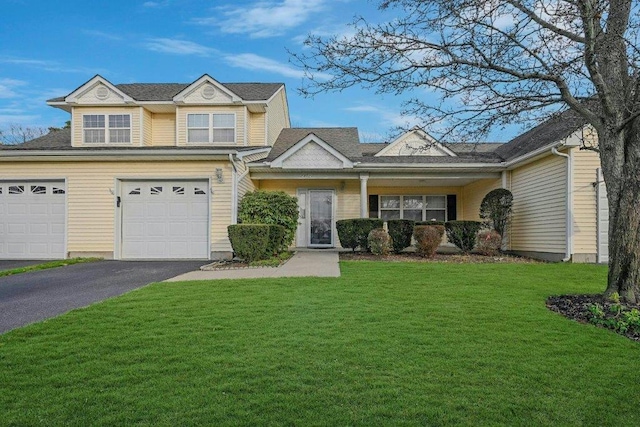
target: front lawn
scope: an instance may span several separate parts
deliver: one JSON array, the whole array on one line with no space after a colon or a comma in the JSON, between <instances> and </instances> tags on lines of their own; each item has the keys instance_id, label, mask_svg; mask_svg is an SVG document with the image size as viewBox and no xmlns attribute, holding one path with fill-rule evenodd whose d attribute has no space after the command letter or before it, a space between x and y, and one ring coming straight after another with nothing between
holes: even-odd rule
<instances>
[{"instance_id":1,"label":"front lawn","mask_svg":"<svg viewBox=\"0 0 640 427\"><path fill-rule=\"evenodd\" d=\"M361 261L341 263L343 277L161 283L0 336L0 425L341 425L640 425L640 345L610 331L574 322L546 309L544 300L551 294L592 293L603 290L607 269L600 266L555 264L478 264L390 263Z\"/></svg>"}]
</instances>

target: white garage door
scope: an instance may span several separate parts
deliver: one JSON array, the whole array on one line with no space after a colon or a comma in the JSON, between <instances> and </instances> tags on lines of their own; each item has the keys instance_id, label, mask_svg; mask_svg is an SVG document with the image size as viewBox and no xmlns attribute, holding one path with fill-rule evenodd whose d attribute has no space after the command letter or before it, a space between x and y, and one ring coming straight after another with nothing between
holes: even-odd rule
<instances>
[{"instance_id":1,"label":"white garage door","mask_svg":"<svg viewBox=\"0 0 640 427\"><path fill-rule=\"evenodd\" d=\"M608 245L609 214L606 187L601 173L601 169L597 169L597 263L608 263L609 258Z\"/></svg>"},{"instance_id":2,"label":"white garage door","mask_svg":"<svg viewBox=\"0 0 640 427\"><path fill-rule=\"evenodd\" d=\"M65 259L65 184L62 180L54 182L0 182L0 259Z\"/></svg>"},{"instance_id":3,"label":"white garage door","mask_svg":"<svg viewBox=\"0 0 640 427\"><path fill-rule=\"evenodd\" d=\"M208 233L209 211L208 181L127 181L122 183L121 202L122 225L121 258L129 259L209 259Z\"/></svg>"}]
</instances>

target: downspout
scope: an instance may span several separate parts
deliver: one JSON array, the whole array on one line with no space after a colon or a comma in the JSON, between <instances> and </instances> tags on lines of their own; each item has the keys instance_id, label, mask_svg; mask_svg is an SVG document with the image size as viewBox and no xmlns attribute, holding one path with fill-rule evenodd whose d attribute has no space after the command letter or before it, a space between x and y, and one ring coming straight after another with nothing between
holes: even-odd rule
<instances>
[{"instance_id":1,"label":"downspout","mask_svg":"<svg viewBox=\"0 0 640 427\"><path fill-rule=\"evenodd\" d=\"M237 224L237 218L238 196L238 186L237 171L237 167L235 162L233 158L233 154L229 154L229 160L232 166L232 200L231 207L232 211L231 216L231 224Z\"/></svg>"},{"instance_id":2,"label":"downspout","mask_svg":"<svg viewBox=\"0 0 640 427\"><path fill-rule=\"evenodd\" d=\"M554 155L566 158L567 160L567 187L566 210L566 247L565 258L562 259L562 262L567 262L571 260L573 241L573 215L572 211L573 201L573 195L572 186L573 182L572 175L572 157L570 154L560 153L557 149L564 144L559 144L552 147L551 151Z\"/></svg>"}]
</instances>

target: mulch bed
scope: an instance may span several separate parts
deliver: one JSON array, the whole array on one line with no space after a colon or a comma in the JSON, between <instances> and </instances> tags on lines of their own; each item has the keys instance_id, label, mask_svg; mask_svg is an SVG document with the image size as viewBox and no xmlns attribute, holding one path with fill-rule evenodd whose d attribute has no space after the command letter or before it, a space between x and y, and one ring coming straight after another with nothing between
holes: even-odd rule
<instances>
[{"instance_id":1,"label":"mulch bed","mask_svg":"<svg viewBox=\"0 0 640 427\"><path fill-rule=\"evenodd\" d=\"M583 323L590 323L591 314L589 310L589 305L598 304L602 307L607 318L615 318L615 313L611 312L610 308L615 304L606 299L599 293L594 295L570 295L552 296L547 299L546 304L549 309L562 315L570 319ZM640 331L636 331L632 329L620 334L636 341L640 341ZM623 304L623 310L628 311L635 308L640 310L640 305L634 304ZM596 326L605 328L600 325Z\"/></svg>"},{"instance_id":2,"label":"mulch bed","mask_svg":"<svg viewBox=\"0 0 640 427\"><path fill-rule=\"evenodd\" d=\"M402 262L438 262L464 264L469 263L521 263L525 264L534 263L540 263L541 261L535 260L528 258L502 254L495 256L488 256L477 254L470 254L466 255L460 254L437 254L432 258L425 258L413 253L409 253L391 254L386 256L382 256L361 252L340 252L340 260L347 261L379 261Z\"/></svg>"}]
</instances>

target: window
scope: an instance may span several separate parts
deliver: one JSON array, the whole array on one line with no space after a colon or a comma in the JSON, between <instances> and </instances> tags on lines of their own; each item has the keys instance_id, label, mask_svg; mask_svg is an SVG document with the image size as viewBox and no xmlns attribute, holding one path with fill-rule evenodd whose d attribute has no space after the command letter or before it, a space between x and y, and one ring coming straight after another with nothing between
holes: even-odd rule
<instances>
[{"instance_id":1,"label":"window","mask_svg":"<svg viewBox=\"0 0 640 427\"><path fill-rule=\"evenodd\" d=\"M187 141L190 143L235 143L235 114L221 114L216 113L212 114L187 114Z\"/></svg>"},{"instance_id":2,"label":"window","mask_svg":"<svg viewBox=\"0 0 640 427\"><path fill-rule=\"evenodd\" d=\"M83 131L85 143L131 143L131 116L127 114L119 115L83 115Z\"/></svg>"},{"instance_id":3,"label":"window","mask_svg":"<svg viewBox=\"0 0 640 427\"><path fill-rule=\"evenodd\" d=\"M65 194L65 190L63 188L53 187L52 190L52 194Z\"/></svg>"},{"instance_id":4,"label":"window","mask_svg":"<svg viewBox=\"0 0 640 427\"><path fill-rule=\"evenodd\" d=\"M408 219L416 221L424 221L429 220L446 221L446 196L419 196L412 195L408 196L380 196L379 217L385 221L391 219Z\"/></svg>"},{"instance_id":5,"label":"window","mask_svg":"<svg viewBox=\"0 0 640 427\"><path fill-rule=\"evenodd\" d=\"M9 194L23 194L24 192L24 187L23 185L20 185L16 186L9 186L8 193Z\"/></svg>"},{"instance_id":6,"label":"window","mask_svg":"<svg viewBox=\"0 0 640 427\"><path fill-rule=\"evenodd\" d=\"M47 194L47 190L45 186L38 186L32 185L31 188L31 193L37 195Z\"/></svg>"}]
</instances>

